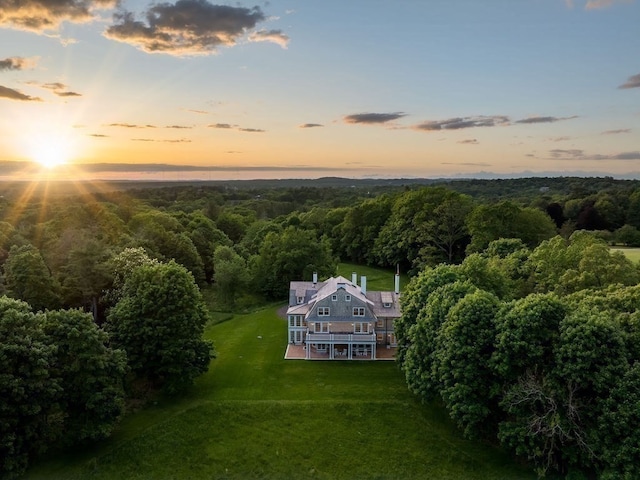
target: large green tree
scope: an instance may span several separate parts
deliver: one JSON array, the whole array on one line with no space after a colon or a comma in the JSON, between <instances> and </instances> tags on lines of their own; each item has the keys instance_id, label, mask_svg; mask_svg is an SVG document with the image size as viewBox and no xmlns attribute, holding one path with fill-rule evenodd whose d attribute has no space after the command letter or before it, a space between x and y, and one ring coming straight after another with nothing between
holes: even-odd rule
<instances>
[{"instance_id":1,"label":"large green tree","mask_svg":"<svg viewBox=\"0 0 640 480\"><path fill-rule=\"evenodd\" d=\"M280 233L272 232L268 233L264 240L258 256L254 257L253 270L253 279L258 289L270 298L282 299L286 297L291 280L311 280L313 272L317 272L320 278L325 278L335 273L337 263L326 240L318 240L314 232L310 230L301 230L291 226Z\"/></svg>"},{"instance_id":2,"label":"large green tree","mask_svg":"<svg viewBox=\"0 0 640 480\"><path fill-rule=\"evenodd\" d=\"M468 240L467 235L466 218L471 210L471 200L465 196L442 187L428 187L406 192L396 198L392 206L391 213L375 241L375 255L381 265L394 265L399 264L404 268L419 269L426 265L434 265L443 261L451 262L461 258Z\"/></svg>"},{"instance_id":3,"label":"large green tree","mask_svg":"<svg viewBox=\"0 0 640 480\"><path fill-rule=\"evenodd\" d=\"M237 295L245 289L250 279L249 273L246 261L230 247L226 246L220 246L215 250L214 257L214 263L215 267L214 274L214 279L217 290L223 302L232 307L234 306Z\"/></svg>"},{"instance_id":4,"label":"large green tree","mask_svg":"<svg viewBox=\"0 0 640 480\"><path fill-rule=\"evenodd\" d=\"M441 328L440 350L438 353L440 394L450 414L467 437L487 436L496 422L486 422L498 410L496 401L498 381L490 366L490 362L496 333L494 319L499 308L499 301L494 295L481 290L477 290L463 297L450 311Z\"/></svg>"},{"instance_id":5,"label":"large green tree","mask_svg":"<svg viewBox=\"0 0 640 480\"><path fill-rule=\"evenodd\" d=\"M467 248L468 252L479 252L484 250L491 241L503 238L517 238L530 247L534 247L542 241L552 237L556 232L555 224L546 212L530 207L521 207L510 201L504 201L494 204L482 204L476 207L467 219L467 225L471 238L471 242Z\"/></svg>"},{"instance_id":6,"label":"large green tree","mask_svg":"<svg viewBox=\"0 0 640 480\"><path fill-rule=\"evenodd\" d=\"M91 315L78 310L58 310L45 312L43 326L47 341L56 347L50 367L51 375L57 379L62 390L58 398L57 404L61 411L63 426L61 437L63 444L75 444L89 440L100 440L108 437L124 410L124 380L127 368L125 351L110 349L108 335L94 323Z\"/></svg>"},{"instance_id":7,"label":"large green tree","mask_svg":"<svg viewBox=\"0 0 640 480\"><path fill-rule=\"evenodd\" d=\"M12 246L4 266L4 277L7 293L11 297L25 301L35 310L54 309L60 307L60 285L52 276L42 256L37 248L31 245Z\"/></svg>"},{"instance_id":8,"label":"large green tree","mask_svg":"<svg viewBox=\"0 0 640 480\"><path fill-rule=\"evenodd\" d=\"M26 468L32 456L43 451L58 432L56 427L50 425L49 417L56 412L56 402L61 392L60 382L52 374L51 370L57 347L48 340L42 327L42 316L34 315L26 303L5 297L0 297L0 478L13 478L19 476Z\"/></svg>"},{"instance_id":9,"label":"large green tree","mask_svg":"<svg viewBox=\"0 0 640 480\"><path fill-rule=\"evenodd\" d=\"M191 274L184 267L172 261L167 264L144 265L134 270L125 283L121 298L109 314L107 328L111 334L113 345L126 351L129 366L137 379L149 381L153 387L161 387L170 392L177 392L192 384L196 377L207 371L213 352L211 342L203 340L202 336L208 316L201 294Z\"/></svg>"}]
</instances>

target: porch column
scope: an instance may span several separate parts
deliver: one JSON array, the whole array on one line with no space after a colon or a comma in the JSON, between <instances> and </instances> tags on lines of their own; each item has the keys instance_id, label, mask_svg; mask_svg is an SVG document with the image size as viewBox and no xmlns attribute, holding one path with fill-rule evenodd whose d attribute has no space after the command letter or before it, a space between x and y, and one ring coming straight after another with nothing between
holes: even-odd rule
<instances>
[{"instance_id":1,"label":"porch column","mask_svg":"<svg viewBox=\"0 0 640 480\"><path fill-rule=\"evenodd\" d=\"M376 344L375 342L372 346L372 358L370 359L375 360L376 358Z\"/></svg>"},{"instance_id":2,"label":"porch column","mask_svg":"<svg viewBox=\"0 0 640 480\"><path fill-rule=\"evenodd\" d=\"M349 343L348 344L348 359L351 360L352 360L352 346L353 346L351 342Z\"/></svg>"},{"instance_id":3,"label":"porch column","mask_svg":"<svg viewBox=\"0 0 640 480\"><path fill-rule=\"evenodd\" d=\"M307 360L310 359L310 351L311 345L308 341L306 344L305 350L306 354L306 358Z\"/></svg>"}]
</instances>

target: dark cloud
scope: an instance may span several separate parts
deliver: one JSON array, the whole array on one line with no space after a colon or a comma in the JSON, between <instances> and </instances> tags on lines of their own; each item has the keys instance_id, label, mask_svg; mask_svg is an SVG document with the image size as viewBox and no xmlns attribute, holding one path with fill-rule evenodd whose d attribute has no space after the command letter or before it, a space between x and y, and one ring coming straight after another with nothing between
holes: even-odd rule
<instances>
[{"instance_id":1,"label":"dark cloud","mask_svg":"<svg viewBox=\"0 0 640 480\"><path fill-rule=\"evenodd\" d=\"M165 128L172 129L191 129L194 127L190 126L174 125L167 125L169 126L165 126Z\"/></svg>"},{"instance_id":2,"label":"dark cloud","mask_svg":"<svg viewBox=\"0 0 640 480\"><path fill-rule=\"evenodd\" d=\"M640 74L636 74L628 78L628 80L617 88L621 89L640 88Z\"/></svg>"},{"instance_id":3,"label":"dark cloud","mask_svg":"<svg viewBox=\"0 0 640 480\"><path fill-rule=\"evenodd\" d=\"M559 142L571 140L571 137L567 136L560 136L556 137L553 137L548 140L555 142Z\"/></svg>"},{"instance_id":4,"label":"dark cloud","mask_svg":"<svg viewBox=\"0 0 640 480\"><path fill-rule=\"evenodd\" d=\"M201 110L189 109L186 110L193 113L202 114L208 114L209 112Z\"/></svg>"},{"instance_id":5,"label":"dark cloud","mask_svg":"<svg viewBox=\"0 0 640 480\"><path fill-rule=\"evenodd\" d=\"M0 85L0 98L5 98L13 100L28 101L42 101L40 98L27 95L17 90L6 87Z\"/></svg>"},{"instance_id":6,"label":"dark cloud","mask_svg":"<svg viewBox=\"0 0 640 480\"><path fill-rule=\"evenodd\" d=\"M265 41L275 43L286 49L290 38L280 30L261 30L251 34L249 37L249 40L255 42L261 42Z\"/></svg>"},{"instance_id":7,"label":"dark cloud","mask_svg":"<svg viewBox=\"0 0 640 480\"><path fill-rule=\"evenodd\" d=\"M299 126L299 128L309 128L324 127L324 125L315 123L307 123Z\"/></svg>"},{"instance_id":8,"label":"dark cloud","mask_svg":"<svg viewBox=\"0 0 640 480\"><path fill-rule=\"evenodd\" d=\"M636 151L632 152L626 152L615 155L609 156L610 159L617 160L640 160L640 151Z\"/></svg>"},{"instance_id":9,"label":"dark cloud","mask_svg":"<svg viewBox=\"0 0 640 480\"><path fill-rule=\"evenodd\" d=\"M617 129L615 130L609 130L601 132L602 135L606 135L621 134L630 133L631 131L631 129Z\"/></svg>"},{"instance_id":10,"label":"dark cloud","mask_svg":"<svg viewBox=\"0 0 640 480\"><path fill-rule=\"evenodd\" d=\"M11 57L0 60L0 71L7 70L22 70L35 67L35 60L19 57ZM0 0L1 5L2 0Z\"/></svg>"},{"instance_id":11,"label":"dark cloud","mask_svg":"<svg viewBox=\"0 0 640 480\"><path fill-rule=\"evenodd\" d=\"M182 138L184 139L175 139L161 140L162 142L167 143L191 143L191 140Z\"/></svg>"},{"instance_id":12,"label":"dark cloud","mask_svg":"<svg viewBox=\"0 0 640 480\"><path fill-rule=\"evenodd\" d=\"M133 138L130 140L138 142L155 142L155 140L154 139L146 138Z\"/></svg>"},{"instance_id":13,"label":"dark cloud","mask_svg":"<svg viewBox=\"0 0 640 480\"><path fill-rule=\"evenodd\" d=\"M55 91L58 90L64 90L66 87L66 85L59 82L54 82L50 83L38 84L40 86L43 88ZM30 82L30 84L36 84L35 82Z\"/></svg>"},{"instance_id":14,"label":"dark cloud","mask_svg":"<svg viewBox=\"0 0 640 480\"><path fill-rule=\"evenodd\" d=\"M119 0L0 0L0 26L39 32L57 30L63 21L78 23L87 22L95 18L94 10L115 8L119 4Z\"/></svg>"},{"instance_id":15,"label":"dark cloud","mask_svg":"<svg viewBox=\"0 0 640 480\"><path fill-rule=\"evenodd\" d=\"M584 158L584 150L578 149L554 149L549 151L552 158Z\"/></svg>"},{"instance_id":16,"label":"dark cloud","mask_svg":"<svg viewBox=\"0 0 640 480\"><path fill-rule=\"evenodd\" d=\"M61 97L79 97L83 95L81 94L76 92L70 91L54 91L54 94Z\"/></svg>"},{"instance_id":17,"label":"dark cloud","mask_svg":"<svg viewBox=\"0 0 640 480\"><path fill-rule=\"evenodd\" d=\"M479 143L477 139L465 139L467 140L462 140L457 142L457 143L462 144L479 144Z\"/></svg>"},{"instance_id":18,"label":"dark cloud","mask_svg":"<svg viewBox=\"0 0 640 480\"><path fill-rule=\"evenodd\" d=\"M618 154L607 155L599 154L586 154L582 149L570 149L568 150L558 149L548 151L552 160L588 160L603 161L620 160L624 161L633 160L640 160L640 151L623 152Z\"/></svg>"},{"instance_id":19,"label":"dark cloud","mask_svg":"<svg viewBox=\"0 0 640 480\"><path fill-rule=\"evenodd\" d=\"M83 95L76 92L65 90L69 87L63 83L57 82L44 83L32 82L28 82L29 85L34 85L45 89L50 90L56 95L62 97L79 97Z\"/></svg>"},{"instance_id":20,"label":"dark cloud","mask_svg":"<svg viewBox=\"0 0 640 480\"><path fill-rule=\"evenodd\" d=\"M105 37L130 44L148 53L164 53L174 55L198 55L215 53L219 47L236 45L241 38L247 34L256 41L272 41L286 46L288 37L278 30L254 32L256 25L266 20L266 16L258 6L252 8L236 7L224 5L215 5L206 0L178 0L175 4L161 3L151 6L145 13L146 21L137 20L132 12L123 11L114 15L115 23L106 30Z\"/></svg>"},{"instance_id":21,"label":"dark cloud","mask_svg":"<svg viewBox=\"0 0 640 480\"><path fill-rule=\"evenodd\" d=\"M396 120L407 115L402 112L395 112L393 113L367 113L351 114L344 117L344 122L351 124L383 124L390 121Z\"/></svg>"},{"instance_id":22,"label":"dark cloud","mask_svg":"<svg viewBox=\"0 0 640 480\"><path fill-rule=\"evenodd\" d=\"M533 117L528 117L528 118L515 121L515 123L520 124L527 124L548 123L552 123L564 120L567 120L577 118L577 116L564 117L544 116L535 116Z\"/></svg>"},{"instance_id":23,"label":"dark cloud","mask_svg":"<svg viewBox=\"0 0 640 480\"><path fill-rule=\"evenodd\" d=\"M156 126L152 125L142 125L123 123L114 123L107 125L110 127L132 128L140 129L149 128L156 128Z\"/></svg>"},{"instance_id":24,"label":"dark cloud","mask_svg":"<svg viewBox=\"0 0 640 480\"><path fill-rule=\"evenodd\" d=\"M97 138L108 138L108 136L103 134L88 134L89 136Z\"/></svg>"},{"instance_id":25,"label":"dark cloud","mask_svg":"<svg viewBox=\"0 0 640 480\"><path fill-rule=\"evenodd\" d=\"M510 119L506 116L476 116L474 117L460 117L437 121L427 121L412 127L417 130L427 131L450 130L454 130L477 127L490 127L508 125Z\"/></svg>"},{"instance_id":26,"label":"dark cloud","mask_svg":"<svg viewBox=\"0 0 640 480\"><path fill-rule=\"evenodd\" d=\"M226 123L218 123L214 124L208 125L209 128L222 129L231 129L243 132L254 133L262 133L266 131L262 129L250 128L244 128L239 126Z\"/></svg>"}]
</instances>

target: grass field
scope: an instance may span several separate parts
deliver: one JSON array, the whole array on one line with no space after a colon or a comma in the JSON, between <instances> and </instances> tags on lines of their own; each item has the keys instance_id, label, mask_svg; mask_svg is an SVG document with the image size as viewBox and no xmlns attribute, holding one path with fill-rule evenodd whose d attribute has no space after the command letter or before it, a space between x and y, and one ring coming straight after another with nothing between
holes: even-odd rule
<instances>
[{"instance_id":1,"label":"grass field","mask_svg":"<svg viewBox=\"0 0 640 480\"><path fill-rule=\"evenodd\" d=\"M640 262L640 248L635 248L625 247L623 248L612 248L611 250L623 252L632 262L636 263Z\"/></svg>"},{"instance_id":2,"label":"grass field","mask_svg":"<svg viewBox=\"0 0 640 480\"><path fill-rule=\"evenodd\" d=\"M420 404L407 390L402 376L393 362L318 362L283 360L286 337L286 322L276 315L276 307L270 307L247 315L239 315L210 327L206 334L215 341L218 353L208 373L201 377L192 391L183 397L159 400L157 404L128 416L111 439L85 449L52 453L33 467L25 478L31 479L338 479L483 479L534 479L534 475L518 466L502 452L486 445L462 439L439 407ZM371 284L375 285L374 272L366 272Z\"/></svg>"}]
</instances>

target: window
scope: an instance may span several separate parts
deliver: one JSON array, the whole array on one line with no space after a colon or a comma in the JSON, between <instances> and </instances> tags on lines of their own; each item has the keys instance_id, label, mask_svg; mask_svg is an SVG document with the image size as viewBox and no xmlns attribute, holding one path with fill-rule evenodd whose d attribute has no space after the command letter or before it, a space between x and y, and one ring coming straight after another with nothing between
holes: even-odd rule
<instances>
[{"instance_id":1,"label":"window","mask_svg":"<svg viewBox=\"0 0 640 480\"><path fill-rule=\"evenodd\" d=\"M297 304L302 304L304 301L304 297L300 296L298 296L297 299Z\"/></svg>"},{"instance_id":2,"label":"window","mask_svg":"<svg viewBox=\"0 0 640 480\"><path fill-rule=\"evenodd\" d=\"M337 295L332 295L332 301L337 301L338 298Z\"/></svg>"},{"instance_id":3,"label":"window","mask_svg":"<svg viewBox=\"0 0 640 480\"><path fill-rule=\"evenodd\" d=\"M318 316L329 316L330 314L330 308L328 307L318 307Z\"/></svg>"},{"instance_id":4,"label":"window","mask_svg":"<svg viewBox=\"0 0 640 480\"><path fill-rule=\"evenodd\" d=\"M351 295L347 294L345 296L345 301L350 302L351 300Z\"/></svg>"},{"instance_id":5,"label":"window","mask_svg":"<svg viewBox=\"0 0 640 480\"><path fill-rule=\"evenodd\" d=\"M329 323L327 322L316 322L314 326L314 332L317 333L328 333L329 331Z\"/></svg>"},{"instance_id":6,"label":"window","mask_svg":"<svg viewBox=\"0 0 640 480\"><path fill-rule=\"evenodd\" d=\"M353 310L353 316L358 316L362 317L365 316L365 308L363 307L354 307Z\"/></svg>"},{"instance_id":7,"label":"window","mask_svg":"<svg viewBox=\"0 0 640 480\"><path fill-rule=\"evenodd\" d=\"M383 307L386 308L391 308L391 303L383 303Z\"/></svg>"},{"instance_id":8,"label":"window","mask_svg":"<svg viewBox=\"0 0 640 480\"><path fill-rule=\"evenodd\" d=\"M369 333L369 323L365 322L358 322L354 323L354 333Z\"/></svg>"}]
</instances>

